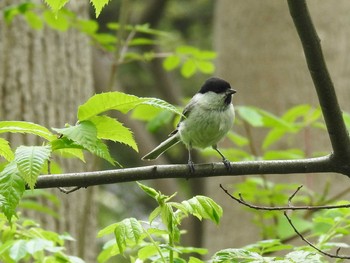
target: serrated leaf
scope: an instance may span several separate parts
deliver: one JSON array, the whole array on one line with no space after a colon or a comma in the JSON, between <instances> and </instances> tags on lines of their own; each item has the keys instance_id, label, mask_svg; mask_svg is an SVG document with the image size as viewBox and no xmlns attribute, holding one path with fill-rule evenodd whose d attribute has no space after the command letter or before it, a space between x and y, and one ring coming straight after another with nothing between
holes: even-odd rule
<instances>
[{"instance_id":1,"label":"serrated leaf","mask_svg":"<svg viewBox=\"0 0 350 263\"><path fill-rule=\"evenodd\" d=\"M140 103L140 99L136 96L127 94L120 92L109 92L97 94L88 99L89 100L79 107L78 112L78 120L82 121L90 118L103 112L110 110L117 110L123 113L126 113L132 109Z\"/></svg>"},{"instance_id":2,"label":"serrated leaf","mask_svg":"<svg viewBox=\"0 0 350 263\"><path fill-rule=\"evenodd\" d=\"M123 126L123 124L114 119L107 116L95 116L90 119L94 124L97 130L97 137L100 139L104 139L111 140L115 142L119 142L127 145L134 149L134 150L138 152L138 148L135 140L134 140L132 132L127 128Z\"/></svg>"},{"instance_id":3,"label":"serrated leaf","mask_svg":"<svg viewBox=\"0 0 350 263\"><path fill-rule=\"evenodd\" d=\"M16 149L15 154L15 160L20 174L26 182L31 189L33 190L38 177L43 167L45 162L50 158L51 152L51 146L21 146Z\"/></svg>"},{"instance_id":4,"label":"serrated leaf","mask_svg":"<svg viewBox=\"0 0 350 263\"><path fill-rule=\"evenodd\" d=\"M63 135L75 143L81 146L85 149L98 156L108 161L114 166L115 162L111 156L106 145L97 137L97 130L94 124L90 121L83 121L76 125L60 129L54 128L52 129Z\"/></svg>"},{"instance_id":5,"label":"serrated leaf","mask_svg":"<svg viewBox=\"0 0 350 263\"><path fill-rule=\"evenodd\" d=\"M120 252L123 253L126 247L132 245L138 244L139 241L143 232L143 228L139 221L137 219L133 218L127 218L117 224L117 225L114 232L115 233L116 241L117 244Z\"/></svg>"},{"instance_id":6,"label":"serrated leaf","mask_svg":"<svg viewBox=\"0 0 350 263\"><path fill-rule=\"evenodd\" d=\"M248 250L243 249L239 249L229 248L230 249L226 249L216 252L212 259L212 262L218 263L235 262L265 262L263 257L257 253L248 251Z\"/></svg>"},{"instance_id":7,"label":"serrated leaf","mask_svg":"<svg viewBox=\"0 0 350 263\"><path fill-rule=\"evenodd\" d=\"M1 207L2 211L11 223L11 219L15 214L15 210L25 190L25 182L20 175L17 167L16 162L12 161L12 162L8 164L0 174L0 195L4 197L4 201Z\"/></svg>"},{"instance_id":8,"label":"serrated leaf","mask_svg":"<svg viewBox=\"0 0 350 263\"><path fill-rule=\"evenodd\" d=\"M47 4L52 10L55 14L56 13L70 0L44 0Z\"/></svg>"},{"instance_id":9,"label":"serrated leaf","mask_svg":"<svg viewBox=\"0 0 350 263\"><path fill-rule=\"evenodd\" d=\"M8 141L2 138L0 138L0 156L4 157L8 162L12 161L14 157L14 153L13 153Z\"/></svg>"},{"instance_id":10,"label":"serrated leaf","mask_svg":"<svg viewBox=\"0 0 350 263\"><path fill-rule=\"evenodd\" d=\"M56 138L54 134L53 134L46 128L40 125L34 123L22 121L0 121L0 133L4 133L8 132L13 133L26 133L36 135L41 137L49 141L50 141Z\"/></svg>"},{"instance_id":11,"label":"serrated leaf","mask_svg":"<svg viewBox=\"0 0 350 263\"><path fill-rule=\"evenodd\" d=\"M91 2L95 9L96 19L99 16L104 6L108 4L109 0L90 0L90 2Z\"/></svg>"},{"instance_id":12,"label":"serrated leaf","mask_svg":"<svg viewBox=\"0 0 350 263\"><path fill-rule=\"evenodd\" d=\"M121 112L125 114L126 113L140 105L148 105L166 110L168 110L181 115L181 112L174 106L162 100L155 98L150 98L138 97L133 95L127 94L120 92L108 92L94 95L89 100L79 107L78 112L78 120L82 121L87 120L94 116L110 110L116 110Z\"/></svg>"},{"instance_id":13,"label":"serrated leaf","mask_svg":"<svg viewBox=\"0 0 350 263\"><path fill-rule=\"evenodd\" d=\"M198 195L186 201L181 202L187 209L188 213L192 214L201 220L203 218L212 220L214 223L219 224L220 218L222 217L223 211L221 207L211 199L209 197L203 196Z\"/></svg>"}]
</instances>

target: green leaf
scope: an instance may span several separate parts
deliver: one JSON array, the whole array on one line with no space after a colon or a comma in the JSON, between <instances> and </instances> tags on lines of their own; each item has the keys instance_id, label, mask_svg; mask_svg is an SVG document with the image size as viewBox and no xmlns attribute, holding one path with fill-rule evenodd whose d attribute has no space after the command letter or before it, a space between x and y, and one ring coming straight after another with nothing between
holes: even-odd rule
<instances>
[{"instance_id":1,"label":"green leaf","mask_svg":"<svg viewBox=\"0 0 350 263\"><path fill-rule=\"evenodd\" d=\"M88 99L89 100L79 107L78 112L78 120L82 121L90 118L103 112L110 110L117 110L123 113L126 113L135 107L140 103L140 99L136 96L127 94L120 92L109 92L97 94Z\"/></svg>"},{"instance_id":2,"label":"green leaf","mask_svg":"<svg viewBox=\"0 0 350 263\"><path fill-rule=\"evenodd\" d=\"M109 225L106 227L100 230L97 235L98 238L102 237L106 235L108 235L114 233L115 229L118 224L119 223L114 223L110 225Z\"/></svg>"},{"instance_id":3,"label":"green leaf","mask_svg":"<svg viewBox=\"0 0 350 263\"><path fill-rule=\"evenodd\" d=\"M219 224L220 218L222 217L223 211L221 207L211 199L209 197L203 196L198 195L186 201L181 202L186 208L188 212L188 213L192 214L201 220L203 218L212 220L214 223Z\"/></svg>"},{"instance_id":4,"label":"green leaf","mask_svg":"<svg viewBox=\"0 0 350 263\"><path fill-rule=\"evenodd\" d=\"M163 66L165 70L170 71L174 69L179 66L180 62L180 57L175 54L174 55L168 56L168 57L164 59L163 64Z\"/></svg>"},{"instance_id":5,"label":"green leaf","mask_svg":"<svg viewBox=\"0 0 350 263\"><path fill-rule=\"evenodd\" d=\"M276 128L269 131L269 132L264 139L262 147L265 150L271 145L275 143L281 139L285 134L287 131L286 129Z\"/></svg>"},{"instance_id":6,"label":"green leaf","mask_svg":"<svg viewBox=\"0 0 350 263\"><path fill-rule=\"evenodd\" d=\"M244 106L240 106L235 108L241 118L254 127L262 127L264 123L263 122L263 118L261 114L260 114L258 110L252 107Z\"/></svg>"},{"instance_id":7,"label":"green leaf","mask_svg":"<svg viewBox=\"0 0 350 263\"><path fill-rule=\"evenodd\" d=\"M109 0L90 0L90 2L91 2L95 9L96 19L99 16L104 6L108 4Z\"/></svg>"},{"instance_id":8,"label":"green leaf","mask_svg":"<svg viewBox=\"0 0 350 263\"><path fill-rule=\"evenodd\" d=\"M158 196L159 198L160 193L154 189L150 187L145 185L138 182L137 183L138 185L143 191L154 199L157 200Z\"/></svg>"},{"instance_id":9,"label":"green leaf","mask_svg":"<svg viewBox=\"0 0 350 263\"><path fill-rule=\"evenodd\" d=\"M155 255L157 255L159 253L157 247L153 244L149 244L151 245L147 245L138 250L137 254L139 259L144 260L149 259Z\"/></svg>"},{"instance_id":10,"label":"green leaf","mask_svg":"<svg viewBox=\"0 0 350 263\"><path fill-rule=\"evenodd\" d=\"M77 21L77 26L78 30L88 35L92 35L96 32L98 31L99 26L97 22L93 20L85 20L81 19Z\"/></svg>"},{"instance_id":11,"label":"green leaf","mask_svg":"<svg viewBox=\"0 0 350 263\"><path fill-rule=\"evenodd\" d=\"M33 190L38 177L43 167L45 162L50 158L51 152L51 146L21 146L16 149L15 154L15 160L19 171L21 175L32 190Z\"/></svg>"},{"instance_id":12,"label":"green leaf","mask_svg":"<svg viewBox=\"0 0 350 263\"><path fill-rule=\"evenodd\" d=\"M26 250L29 254L33 255L37 252L45 250L45 249L48 250L55 247L53 242L42 238L34 238L30 240L29 240L26 245Z\"/></svg>"},{"instance_id":13,"label":"green leaf","mask_svg":"<svg viewBox=\"0 0 350 263\"><path fill-rule=\"evenodd\" d=\"M69 23L68 17L65 13L61 12L59 12L55 14L50 11L45 11L43 15L43 17L48 26L55 30L61 31L64 32L68 30L70 26L70 21Z\"/></svg>"},{"instance_id":14,"label":"green leaf","mask_svg":"<svg viewBox=\"0 0 350 263\"><path fill-rule=\"evenodd\" d=\"M43 27L43 23L40 17L35 13L31 11L27 11L24 16L27 22L33 29L37 30L41 30Z\"/></svg>"},{"instance_id":15,"label":"green leaf","mask_svg":"<svg viewBox=\"0 0 350 263\"><path fill-rule=\"evenodd\" d=\"M188 262L189 263L203 263L205 262L197 258L191 257L190 258Z\"/></svg>"},{"instance_id":16,"label":"green leaf","mask_svg":"<svg viewBox=\"0 0 350 263\"><path fill-rule=\"evenodd\" d=\"M138 151L138 148L133 136L132 132L127 128L123 126L123 124L114 119L107 116L95 116L90 119L92 123L94 123L95 126L97 130L97 137L100 139L105 139L126 144L132 148L136 151Z\"/></svg>"},{"instance_id":17,"label":"green leaf","mask_svg":"<svg viewBox=\"0 0 350 263\"><path fill-rule=\"evenodd\" d=\"M24 2L17 5L16 4L14 5L6 6L3 10L4 17L5 21L7 24L11 23L14 17L19 14L24 14L29 10L31 10L34 6L35 8L35 4L30 2Z\"/></svg>"},{"instance_id":18,"label":"green leaf","mask_svg":"<svg viewBox=\"0 0 350 263\"><path fill-rule=\"evenodd\" d=\"M181 75L186 78L188 78L194 75L197 69L197 66L194 60L190 58L189 60L188 58L182 66L181 69Z\"/></svg>"},{"instance_id":19,"label":"green leaf","mask_svg":"<svg viewBox=\"0 0 350 263\"><path fill-rule=\"evenodd\" d=\"M131 95L120 92L109 92L93 95L89 100L79 107L78 112L78 118L80 121L87 120L92 117L104 112L111 110L117 110L125 114L136 107L140 105L149 105L153 107L160 108L166 110L171 111L177 114L181 115L181 113L177 108L170 104L162 100L154 98L144 98Z\"/></svg>"},{"instance_id":20,"label":"green leaf","mask_svg":"<svg viewBox=\"0 0 350 263\"><path fill-rule=\"evenodd\" d=\"M123 253L126 247L138 244L142 235L144 231L142 226L138 220L134 218L127 218L117 224L117 225L114 232L115 233L116 241L117 244L120 252Z\"/></svg>"},{"instance_id":21,"label":"green leaf","mask_svg":"<svg viewBox=\"0 0 350 263\"><path fill-rule=\"evenodd\" d=\"M0 133L4 133L8 132L13 133L26 133L36 135L41 137L49 141L50 141L56 138L54 134L53 134L46 128L40 125L34 123L21 121L0 121Z\"/></svg>"},{"instance_id":22,"label":"green leaf","mask_svg":"<svg viewBox=\"0 0 350 263\"><path fill-rule=\"evenodd\" d=\"M10 162L11 161L14 159L14 153L12 151L8 141L2 138L0 138L0 156L4 157L6 160Z\"/></svg>"},{"instance_id":23,"label":"green leaf","mask_svg":"<svg viewBox=\"0 0 350 263\"><path fill-rule=\"evenodd\" d=\"M282 118L288 122L295 122L298 118L306 116L311 109L311 106L307 104L301 104L303 105L298 105L289 109L283 116Z\"/></svg>"},{"instance_id":24,"label":"green leaf","mask_svg":"<svg viewBox=\"0 0 350 263\"><path fill-rule=\"evenodd\" d=\"M12 162L8 164L0 174L0 195L6 198L1 207L3 213L6 215L7 219L11 222L11 218L15 215L15 210L25 190L25 182L19 174L19 172L16 164L13 160Z\"/></svg>"},{"instance_id":25,"label":"green leaf","mask_svg":"<svg viewBox=\"0 0 350 263\"><path fill-rule=\"evenodd\" d=\"M26 243L28 242L25 240L18 240L17 242L16 240L10 250L10 258L16 261L17 262L26 256L27 252Z\"/></svg>"},{"instance_id":26,"label":"green leaf","mask_svg":"<svg viewBox=\"0 0 350 263\"><path fill-rule=\"evenodd\" d=\"M79 124L65 128L59 129L55 128L52 129L63 135L75 143L81 146L85 149L98 156L106 160L114 165L115 161L110 155L108 148L97 136L97 130L94 124L90 121L81 121Z\"/></svg>"},{"instance_id":27,"label":"green leaf","mask_svg":"<svg viewBox=\"0 0 350 263\"><path fill-rule=\"evenodd\" d=\"M56 13L70 0L44 0L47 4L53 11L55 13Z\"/></svg>"},{"instance_id":28,"label":"green leaf","mask_svg":"<svg viewBox=\"0 0 350 263\"><path fill-rule=\"evenodd\" d=\"M218 263L239 262L266 262L262 256L257 253L248 251L248 250L243 249L239 249L229 248L230 249L226 249L216 252L212 258L212 262Z\"/></svg>"},{"instance_id":29,"label":"green leaf","mask_svg":"<svg viewBox=\"0 0 350 263\"><path fill-rule=\"evenodd\" d=\"M215 69L215 66L213 62L209 61L197 61L196 63L198 68L202 73L206 74L210 74L214 73Z\"/></svg>"}]
</instances>

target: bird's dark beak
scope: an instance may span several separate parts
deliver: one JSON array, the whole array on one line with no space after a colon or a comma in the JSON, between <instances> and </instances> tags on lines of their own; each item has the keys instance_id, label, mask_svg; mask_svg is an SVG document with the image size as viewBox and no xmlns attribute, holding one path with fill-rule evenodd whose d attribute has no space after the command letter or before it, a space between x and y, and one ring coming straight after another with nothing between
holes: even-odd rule
<instances>
[{"instance_id":1,"label":"bird's dark beak","mask_svg":"<svg viewBox=\"0 0 350 263\"><path fill-rule=\"evenodd\" d=\"M229 89L228 92L228 94L232 95L236 93L237 91L233 89Z\"/></svg>"}]
</instances>

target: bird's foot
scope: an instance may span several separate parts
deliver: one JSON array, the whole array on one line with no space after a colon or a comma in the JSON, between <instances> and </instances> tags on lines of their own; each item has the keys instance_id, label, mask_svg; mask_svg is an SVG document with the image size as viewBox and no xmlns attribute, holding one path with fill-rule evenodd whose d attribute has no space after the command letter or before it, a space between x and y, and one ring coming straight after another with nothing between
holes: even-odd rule
<instances>
[{"instance_id":1,"label":"bird's foot","mask_svg":"<svg viewBox=\"0 0 350 263\"><path fill-rule=\"evenodd\" d=\"M194 164L190 159L188 162L188 165L190 173L194 173L195 171Z\"/></svg>"},{"instance_id":2,"label":"bird's foot","mask_svg":"<svg viewBox=\"0 0 350 263\"><path fill-rule=\"evenodd\" d=\"M225 166L228 171L232 171L232 167L231 166L230 161L225 158L223 158L223 161L221 162L223 162Z\"/></svg>"}]
</instances>

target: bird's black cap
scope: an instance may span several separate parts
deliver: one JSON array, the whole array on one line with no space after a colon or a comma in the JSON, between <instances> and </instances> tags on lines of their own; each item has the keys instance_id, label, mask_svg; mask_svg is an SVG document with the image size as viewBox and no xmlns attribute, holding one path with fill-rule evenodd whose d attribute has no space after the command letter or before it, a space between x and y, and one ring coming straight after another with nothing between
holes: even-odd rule
<instances>
[{"instance_id":1,"label":"bird's black cap","mask_svg":"<svg viewBox=\"0 0 350 263\"><path fill-rule=\"evenodd\" d=\"M199 91L199 93L201 93L203 94L209 91L211 91L217 93L223 93L231 89L231 88L230 84L226 81L220 78L214 77L212 77L205 81L205 82Z\"/></svg>"}]
</instances>

